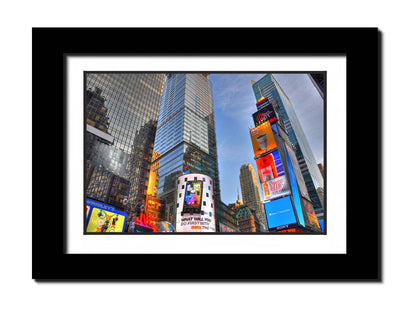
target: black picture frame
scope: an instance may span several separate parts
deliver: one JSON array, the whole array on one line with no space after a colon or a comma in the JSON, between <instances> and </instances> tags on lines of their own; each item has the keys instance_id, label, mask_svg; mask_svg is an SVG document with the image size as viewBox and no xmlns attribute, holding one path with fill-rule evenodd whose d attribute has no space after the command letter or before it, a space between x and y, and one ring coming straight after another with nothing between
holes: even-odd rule
<instances>
[{"instance_id":1,"label":"black picture frame","mask_svg":"<svg viewBox=\"0 0 416 312\"><path fill-rule=\"evenodd\" d=\"M380 90L381 72L381 32L376 28L32 28L32 72L33 122L32 129L33 153L32 278L39 281L63 280L110 281L126 280L141 281L182 281L186 280L209 281L357 281L378 282L382 279L381 244L381 94ZM347 66L347 254L102 254L66 254L66 235L67 187L66 55L124 56L133 55L257 55L323 56L346 55ZM176 270L184 263L199 263L209 265L210 270ZM99 270L92 269L96 263L117 263L117 270L108 270L105 275ZM239 263L245 264L242 269L232 266ZM271 268L264 267L264 263L271 264Z\"/></svg>"}]
</instances>

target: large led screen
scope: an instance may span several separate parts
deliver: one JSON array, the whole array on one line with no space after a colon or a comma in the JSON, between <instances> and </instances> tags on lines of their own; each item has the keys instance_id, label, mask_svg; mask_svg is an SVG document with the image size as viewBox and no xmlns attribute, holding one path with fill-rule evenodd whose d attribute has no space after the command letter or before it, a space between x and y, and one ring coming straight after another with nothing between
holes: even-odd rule
<instances>
[{"instance_id":1,"label":"large led screen","mask_svg":"<svg viewBox=\"0 0 416 312\"><path fill-rule=\"evenodd\" d=\"M290 194L290 187L285 174L279 151L277 150L258 159L257 158L256 163L263 191L264 199L266 201L285 196Z\"/></svg>"},{"instance_id":2,"label":"large led screen","mask_svg":"<svg viewBox=\"0 0 416 312\"><path fill-rule=\"evenodd\" d=\"M179 177L177 181L176 202L176 214L175 226L176 232L216 232L215 215L215 202L213 192L213 179L207 175L199 174L186 174Z\"/></svg>"},{"instance_id":3,"label":"large led screen","mask_svg":"<svg viewBox=\"0 0 416 312\"><path fill-rule=\"evenodd\" d=\"M292 224L298 223L297 222L293 206L291 200L289 196L282 198L278 199L265 203L265 210L269 229L282 228Z\"/></svg>"},{"instance_id":4,"label":"large led screen","mask_svg":"<svg viewBox=\"0 0 416 312\"><path fill-rule=\"evenodd\" d=\"M265 153L277 148L277 146L270 123L267 120L266 122L250 130L250 134L255 157L259 156Z\"/></svg>"},{"instance_id":5,"label":"large led screen","mask_svg":"<svg viewBox=\"0 0 416 312\"><path fill-rule=\"evenodd\" d=\"M114 206L111 206L91 199L87 199L87 209L89 210L89 214L87 219L87 223L86 232L97 232L101 233L112 232L123 232L126 224L127 213L120 211L116 210Z\"/></svg>"},{"instance_id":6,"label":"large led screen","mask_svg":"<svg viewBox=\"0 0 416 312\"><path fill-rule=\"evenodd\" d=\"M186 213L190 212L195 213L200 213L201 209L201 203L202 185L202 181L189 181L191 182L187 182L185 191L184 200L183 212Z\"/></svg>"},{"instance_id":7,"label":"large led screen","mask_svg":"<svg viewBox=\"0 0 416 312\"><path fill-rule=\"evenodd\" d=\"M252 116L255 124L257 126L267 121L269 121L271 123L277 121L277 117L274 110L272 105L270 104L255 112Z\"/></svg>"}]
</instances>

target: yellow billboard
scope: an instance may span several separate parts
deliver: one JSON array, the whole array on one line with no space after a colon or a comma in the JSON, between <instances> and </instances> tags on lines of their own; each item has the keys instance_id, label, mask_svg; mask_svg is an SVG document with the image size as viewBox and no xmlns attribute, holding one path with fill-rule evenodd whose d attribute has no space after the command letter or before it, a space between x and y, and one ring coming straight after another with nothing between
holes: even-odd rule
<instances>
[{"instance_id":1,"label":"yellow billboard","mask_svg":"<svg viewBox=\"0 0 416 312\"><path fill-rule=\"evenodd\" d=\"M255 156L256 157L268 152L278 147L277 146L271 126L269 121L267 121L250 130L250 134L254 152Z\"/></svg>"},{"instance_id":2,"label":"yellow billboard","mask_svg":"<svg viewBox=\"0 0 416 312\"><path fill-rule=\"evenodd\" d=\"M112 209L113 211L107 208L111 206L100 203L99 204L107 206L107 207L94 207L94 203L92 204L87 202L87 207L89 207L89 215L87 219L87 227L86 232L97 232L101 233L116 232L123 232L124 230L127 213L123 212ZM88 201L98 203L94 201L90 200Z\"/></svg>"}]
</instances>

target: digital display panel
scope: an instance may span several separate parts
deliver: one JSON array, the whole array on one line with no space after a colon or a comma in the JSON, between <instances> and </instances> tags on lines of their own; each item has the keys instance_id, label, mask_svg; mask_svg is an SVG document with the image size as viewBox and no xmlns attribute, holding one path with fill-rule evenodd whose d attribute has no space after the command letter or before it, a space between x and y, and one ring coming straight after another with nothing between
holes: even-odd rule
<instances>
[{"instance_id":1,"label":"digital display panel","mask_svg":"<svg viewBox=\"0 0 416 312\"><path fill-rule=\"evenodd\" d=\"M278 120L274 110L272 105L270 104L267 105L252 115L255 125L257 126L267 121L271 122L269 123L273 123Z\"/></svg>"},{"instance_id":2,"label":"digital display panel","mask_svg":"<svg viewBox=\"0 0 416 312\"><path fill-rule=\"evenodd\" d=\"M265 107L268 106L270 102L269 101L267 97L263 97L256 103L257 109L258 110L260 110Z\"/></svg>"},{"instance_id":3,"label":"digital display panel","mask_svg":"<svg viewBox=\"0 0 416 312\"><path fill-rule=\"evenodd\" d=\"M236 232L235 230L221 223L219 223L219 232Z\"/></svg>"},{"instance_id":4,"label":"digital display panel","mask_svg":"<svg viewBox=\"0 0 416 312\"><path fill-rule=\"evenodd\" d=\"M266 201L270 201L270 200L289 195L291 193L289 184L286 178L286 176L282 175L284 176L281 176L263 183L262 184L262 188L265 202Z\"/></svg>"},{"instance_id":5,"label":"digital display panel","mask_svg":"<svg viewBox=\"0 0 416 312\"><path fill-rule=\"evenodd\" d=\"M288 170L289 174L293 198L298 218L299 218L299 223L303 226L305 226L305 221L304 219L300 196L297 184L296 176L294 171L292 162L289 156L289 155L287 147L288 147L285 143L286 157L288 166Z\"/></svg>"},{"instance_id":6,"label":"digital display panel","mask_svg":"<svg viewBox=\"0 0 416 312\"><path fill-rule=\"evenodd\" d=\"M269 230L270 229L277 228L279 227L297 223L297 222L293 206L289 195L286 197L282 198L271 201L264 204L267 220Z\"/></svg>"},{"instance_id":7,"label":"digital display panel","mask_svg":"<svg viewBox=\"0 0 416 312\"><path fill-rule=\"evenodd\" d=\"M307 220L310 226L320 229L320 225L314 210L312 203L304 199L302 199L304 203L305 213L306 211Z\"/></svg>"},{"instance_id":8,"label":"digital display panel","mask_svg":"<svg viewBox=\"0 0 416 312\"><path fill-rule=\"evenodd\" d=\"M318 221L322 231L324 231L324 219L318 219Z\"/></svg>"},{"instance_id":9,"label":"digital display panel","mask_svg":"<svg viewBox=\"0 0 416 312\"><path fill-rule=\"evenodd\" d=\"M216 232L215 209L215 203L213 191L213 181L211 177L203 174L185 174L177 178L176 205L176 209L175 232Z\"/></svg>"},{"instance_id":10,"label":"digital display panel","mask_svg":"<svg viewBox=\"0 0 416 312\"><path fill-rule=\"evenodd\" d=\"M250 130L250 134L254 153L255 157L259 156L265 153L277 148L277 146L272 129L268 121Z\"/></svg>"},{"instance_id":11,"label":"digital display panel","mask_svg":"<svg viewBox=\"0 0 416 312\"><path fill-rule=\"evenodd\" d=\"M87 225L86 232L98 232L102 233L109 232L123 232L126 224L127 213L120 211L116 210L114 206L108 205L91 199L87 199L87 209L89 210L89 214L87 220Z\"/></svg>"},{"instance_id":12,"label":"digital display panel","mask_svg":"<svg viewBox=\"0 0 416 312\"><path fill-rule=\"evenodd\" d=\"M184 198L183 212L186 213L200 213L201 209L201 203L202 185L202 181L196 180L198 181L190 181L186 183Z\"/></svg>"}]
</instances>

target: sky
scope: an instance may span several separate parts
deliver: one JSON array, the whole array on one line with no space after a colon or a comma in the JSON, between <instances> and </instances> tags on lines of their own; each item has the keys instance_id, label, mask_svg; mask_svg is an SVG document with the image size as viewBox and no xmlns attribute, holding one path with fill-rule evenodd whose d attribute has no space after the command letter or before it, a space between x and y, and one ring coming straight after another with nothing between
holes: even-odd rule
<instances>
[{"instance_id":1,"label":"sky","mask_svg":"<svg viewBox=\"0 0 416 312\"><path fill-rule=\"evenodd\" d=\"M237 199L237 192L241 195L241 190L239 178L240 168L243 164L250 163L257 173L251 141L249 134L249 129L254 127L252 115L256 110L256 101L250 80L258 80L266 74L251 73L247 74L233 73L225 74L210 74L210 79L212 83L216 132L221 194L222 201L226 204L234 203ZM323 119L324 103L318 92L306 74L284 74L273 74L273 75L291 101L315 157L317 163L323 163L324 129Z\"/></svg>"}]
</instances>

